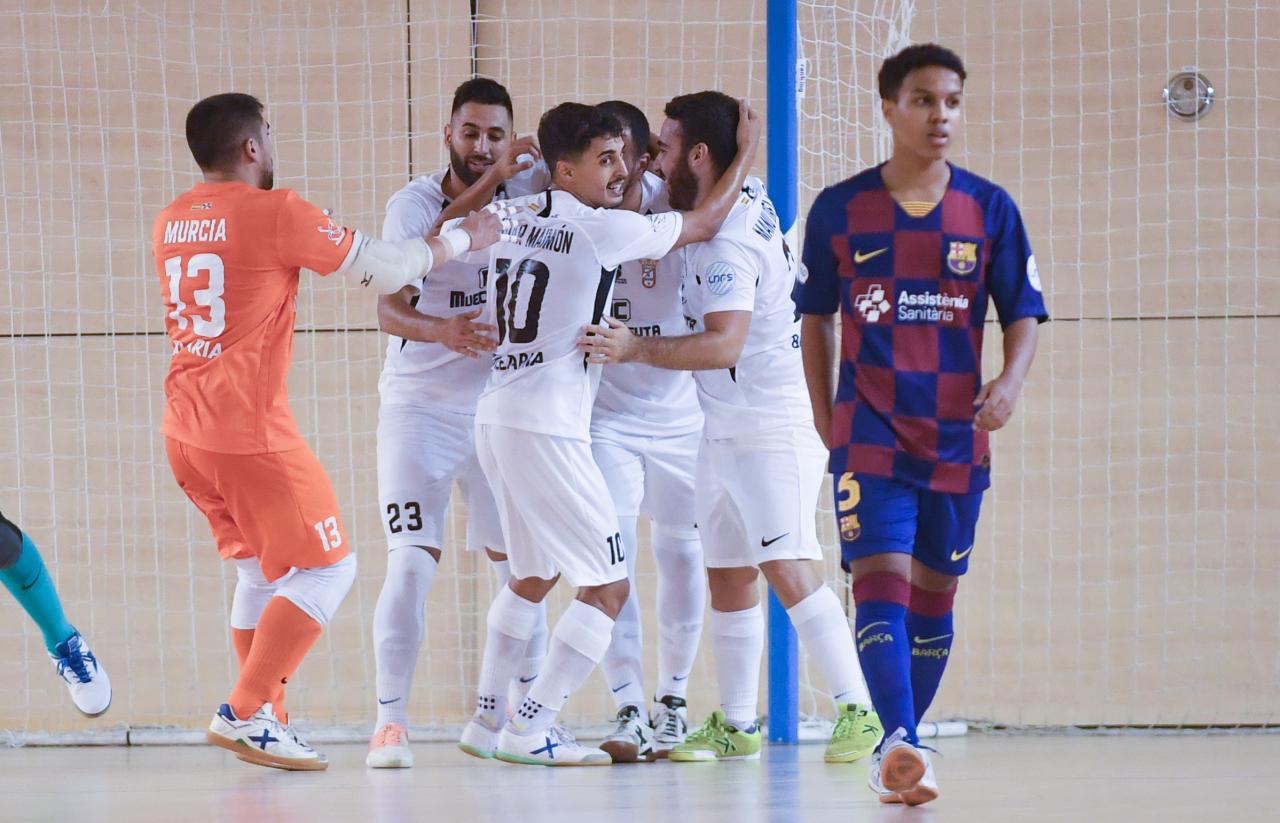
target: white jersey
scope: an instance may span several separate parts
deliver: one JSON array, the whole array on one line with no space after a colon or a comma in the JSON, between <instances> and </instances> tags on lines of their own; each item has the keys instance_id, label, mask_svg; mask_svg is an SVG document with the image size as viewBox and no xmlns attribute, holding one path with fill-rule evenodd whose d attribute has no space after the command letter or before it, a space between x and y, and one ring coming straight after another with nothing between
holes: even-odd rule
<instances>
[{"instance_id":1,"label":"white jersey","mask_svg":"<svg viewBox=\"0 0 1280 823\"><path fill-rule=\"evenodd\" d=\"M593 414L593 426L605 426L612 431L648 437L679 436L702 429L702 417L692 376L689 372L664 369L640 363L608 365L603 371ZM646 259L624 262L615 283L610 315L627 324L636 336L667 336L688 334L681 298L682 269L679 254L671 254L659 259ZM641 179L642 193L640 213L647 215L670 211L664 181L647 171Z\"/></svg>"},{"instance_id":2,"label":"white jersey","mask_svg":"<svg viewBox=\"0 0 1280 823\"><path fill-rule=\"evenodd\" d=\"M500 343L492 358L492 369L477 405L476 424L491 424L588 441L591 413L602 366L588 363L576 344L586 324L599 323L611 297L617 269L623 261L664 257L678 241L684 220L678 211L646 216L624 210L591 208L566 191L555 190L513 201L517 224L503 240L488 249L489 275L486 298L494 313Z\"/></svg>"},{"instance_id":3,"label":"white jersey","mask_svg":"<svg viewBox=\"0 0 1280 823\"><path fill-rule=\"evenodd\" d=\"M800 353L800 324L791 295L796 276L796 263L784 241L773 206L759 178L749 177L723 226L712 240L683 248L685 314L695 332L705 331L705 315L723 311L746 311L752 314L746 343L734 368L693 372L705 418L704 437L711 439L736 437L790 424L811 425L812 417Z\"/></svg>"},{"instance_id":4,"label":"white jersey","mask_svg":"<svg viewBox=\"0 0 1280 823\"><path fill-rule=\"evenodd\" d=\"M475 404L489 371L488 360L468 358L439 343L412 341L391 335L379 384L382 403L407 403L469 414L474 412ZM485 262L472 263L457 259L437 268L416 283L419 293L412 298L412 305L421 314L443 318L485 307ZM387 204L382 239L392 241L425 237L450 202L442 187L448 172L447 168L410 182L391 197ZM527 195L545 186L547 179L545 166L538 166L515 177L496 191L495 200ZM490 323L483 312L477 321Z\"/></svg>"}]
</instances>

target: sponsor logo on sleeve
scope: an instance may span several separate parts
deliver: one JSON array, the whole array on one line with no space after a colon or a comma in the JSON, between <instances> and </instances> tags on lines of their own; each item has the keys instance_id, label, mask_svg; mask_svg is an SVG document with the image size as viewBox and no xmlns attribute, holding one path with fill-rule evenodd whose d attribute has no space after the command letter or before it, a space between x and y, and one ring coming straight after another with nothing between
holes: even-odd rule
<instances>
[{"instance_id":1,"label":"sponsor logo on sleeve","mask_svg":"<svg viewBox=\"0 0 1280 823\"><path fill-rule=\"evenodd\" d=\"M336 245L340 245L346 235L346 228L336 224L331 215L330 210L326 209L323 212L325 218L325 222L317 227L317 231L325 234L327 239Z\"/></svg>"},{"instance_id":2,"label":"sponsor logo on sleeve","mask_svg":"<svg viewBox=\"0 0 1280 823\"><path fill-rule=\"evenodd\" d=\"M1026 269L1029 284L1038 292L1042 292L1042 285L1034 254L1028 256Z\"/></svg>"},{"instance_id":3,"label":"sponsor logo on sleeve","mask_svg":"<svg viewBox=\"0 0 1280 823\"><path fill-rule=\"evenodd\" d=\"M711 293L720 296L728 295L732 290L734 285L735 271L731 264L724 262L714 262L704 272L704 282Z\"/></svg>"}]
</instances>

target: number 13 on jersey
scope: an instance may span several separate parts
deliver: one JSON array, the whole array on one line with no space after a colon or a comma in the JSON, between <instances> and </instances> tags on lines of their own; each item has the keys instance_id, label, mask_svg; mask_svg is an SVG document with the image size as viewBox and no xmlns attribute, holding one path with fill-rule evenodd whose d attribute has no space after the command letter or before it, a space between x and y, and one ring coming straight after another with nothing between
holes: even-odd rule
<instances>
[{"instance_id":1,"label":"number 13 on jersey","mask_svg":"<svg viewBox=\"0 0 1280 823\"><path fill-rule=\"evenodd\" d=\"M222 297L224 289L224 265L220 256L210 253L198 253L190 257L186 262L184 279L183 257L179 256L167 258L164 262L166 274L169 280L169 295L173 308L168 315L176 324L178 329L185 330L190 320L194 334L203 338L215 338L222 335L226 326L226 308ZM188 311L188 304L181 298L183 280L194 280L196 285L192 295L196 306L208 310L208 319L194 311ZM202 289L198 284L203 281L205 285Z\"/></svg>"}]
</instances>

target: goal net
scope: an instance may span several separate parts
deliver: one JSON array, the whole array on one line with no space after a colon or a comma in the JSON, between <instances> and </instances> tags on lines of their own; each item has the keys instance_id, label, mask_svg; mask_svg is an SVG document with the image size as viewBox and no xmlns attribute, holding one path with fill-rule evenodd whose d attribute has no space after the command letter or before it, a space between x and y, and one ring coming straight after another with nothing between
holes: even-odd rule
<instances>
[{"instance_id":1,"label":"goal net","mask_svg":"<svg viewBox=\"0 0 1280 823\"><path fill-rule=\"evenodd\" d=\"M800 105L800 218L819 189L885 157L887 141L874 90L878 60L905 42L938 38L969 61L968 124L956 161L1005 185L1023 207L1055 314L1013 424L995 438L996 480L960 599L955 659L936 705L936 715L1026 725L1260 723L1275 720L1273 684L1280 673L1280 564L1270 550L1280 536L1275 422L1264 414L1280 393L1260 357L1275 336L1277 222L1263 216L1262 174L1276 175L1277 101L1263 83L1268 10L1202 3L1191 14L1170 12L1154 40L1135 12L1096 13L1083 3L1012 4L910 0L799 2L805 86ZM199 728L226 694L237 670L226 627L234 569L218 561L205 522L172 483L158 431L167 351L148 232L155 213L197 178L181 133L186 109L205 94L242 89L265 100L277 143L277 182L334 211L348 225L376 232L387 197L407 181L446 162L441 136L453 88L474 72L499 79L513 92L517 131L532 132L540 112L562 100L629 99L659 124L662 104L676 93L714 87L765 105L765 0L346 2L72 3L51 0L0 10L0 363L0 507L41 546L72 621L90 640L114 679L115 705L100 721L75 714L30 622L9 597L0 596L0 680L9 690L0 721L18 740L148 739L148 727ZM290 711L337 736L365 734L374 714L371 616L386 564L375 477L376 383L384 348L371 301L313 277L303 284L290 390L296 417L333 479L361 562L358 583L290 687ZM483 559L460 549L466 512L454 509L408 714L424 733L454 730L470 712L493 582ZM1166 74L1190 62L1231 84L1232 98L1197 125L1171 122L1158 103ZM571 723L596 726L613 713L607 689L595 675L565 713ZM820 515L829 584L847 598L827 496ZM705 644L690 692L695 715L715 705L714 679ZM801 715L816 719L831 713L827 698L803 672ZM654 640L652 559L642 544L640 590ZM553 596L553 615L567 603L564 587Z\"/></svg>"}]
</instances>

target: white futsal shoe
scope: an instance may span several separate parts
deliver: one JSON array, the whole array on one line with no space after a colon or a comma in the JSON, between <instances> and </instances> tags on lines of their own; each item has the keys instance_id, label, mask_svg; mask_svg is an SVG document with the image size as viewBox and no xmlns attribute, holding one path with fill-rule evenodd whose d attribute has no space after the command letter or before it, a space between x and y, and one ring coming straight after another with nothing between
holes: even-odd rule
<instances>
[{"instance_id":1,"label":"white futsal shoe","mask_svg":"<svg viewBox=\"0 0 1280 823\"><path fill-rule=\"evenodd\" d=\"M66 684L76 708L87 717L97 717L106 712L112 702L112 690L109 677L81 635L77 632L65 641L58 644L50 655L58 675Z\"/></svg>"},{"instance_id":2,"label":"white futsal shoe","mask_svg":"<svg viewBox=\"0 0 1280 823\"><path fill-rule=\"evenodd\" d=\"M325 770L328 765L327 758L302 741L294 732L281 724L274 714L271 704L265 704L248 720L239 720L227 703L219 708L206 734L206 742L230 750L241 760L253 764L288 770Z\"/></svg>"},{"instance_id":3,"label":"white futsal shoe","mask_svg":"<svg viewBox=\"0 0 1280 823\"><path fill-rule=\"evenodd\" d=\"M939 793L931 762L926 751L909 743L904 729L899 727L893 734L887 737L879 750L873 754L868 775L869 786L878 794L881 803L891 804L902 803L912 806L920 805L936 799Z\"/></svg>"},{"instance_id":4,"label":"white futsal shoe","mask_svg":"<svg viewBox=\"0 0 1280 823\"><path fill-rule=\"evenodd\" d=\"M409 748L407 729L402 724L391 722L384 725L376 731L370 742L366 762L368 768L411 768L414 764L413 756Z\"/></svg>"},{"instance_id":5,"label":"white futsal shoe","mask_svg":"<svg viewBox=\"0 0 1280 823\"><path fill-rule=\"evenodd\" d=\"M651 726L654 731L654 754L657 759L667 758L671 750L685 741L688 735L688 711L685 699L669 695L663 697L653 705L651 712Z\"/></svg>"},{"instance_id":6,"label":"white futsal shoe","mask_svg":"<svg viewBox=\"0 0 1280 823\"><path fill-rule=\"evenodd\" d=\"M581 745L565 727L557 724L545 729L523 733L516 731L509 722L499 735L495 757L506 762L530 765L563 766L609 766L613 762L608 753L600 749Z\"/></svg>"},{"instance_id":7,"label":"white futsal shoe","mask_svg":"<svg viewBox=\"0 0 1280 823\"><path fill-rule=\"evenodd\" d=\"M495 754L501 729L493 729L483 717L475 714L465 726L458 744L459 749L469 755L482 759L492 759Z\"/></svg>"},{"instance_id":8,"label":"white futsal shoe","mask_svg":"<svg viewBox=\"0 0 1280 823\"><path fill-rule=\"evenodd\" d=\"M651 761L657 759L654 750L654 734L648 723L642 716L638 707L633 705L626 705L619 710L616 719L615 730L600 744L600 749L607 753L614 763L631 763L640 760Z\"/></svg>"}]
</instances>

